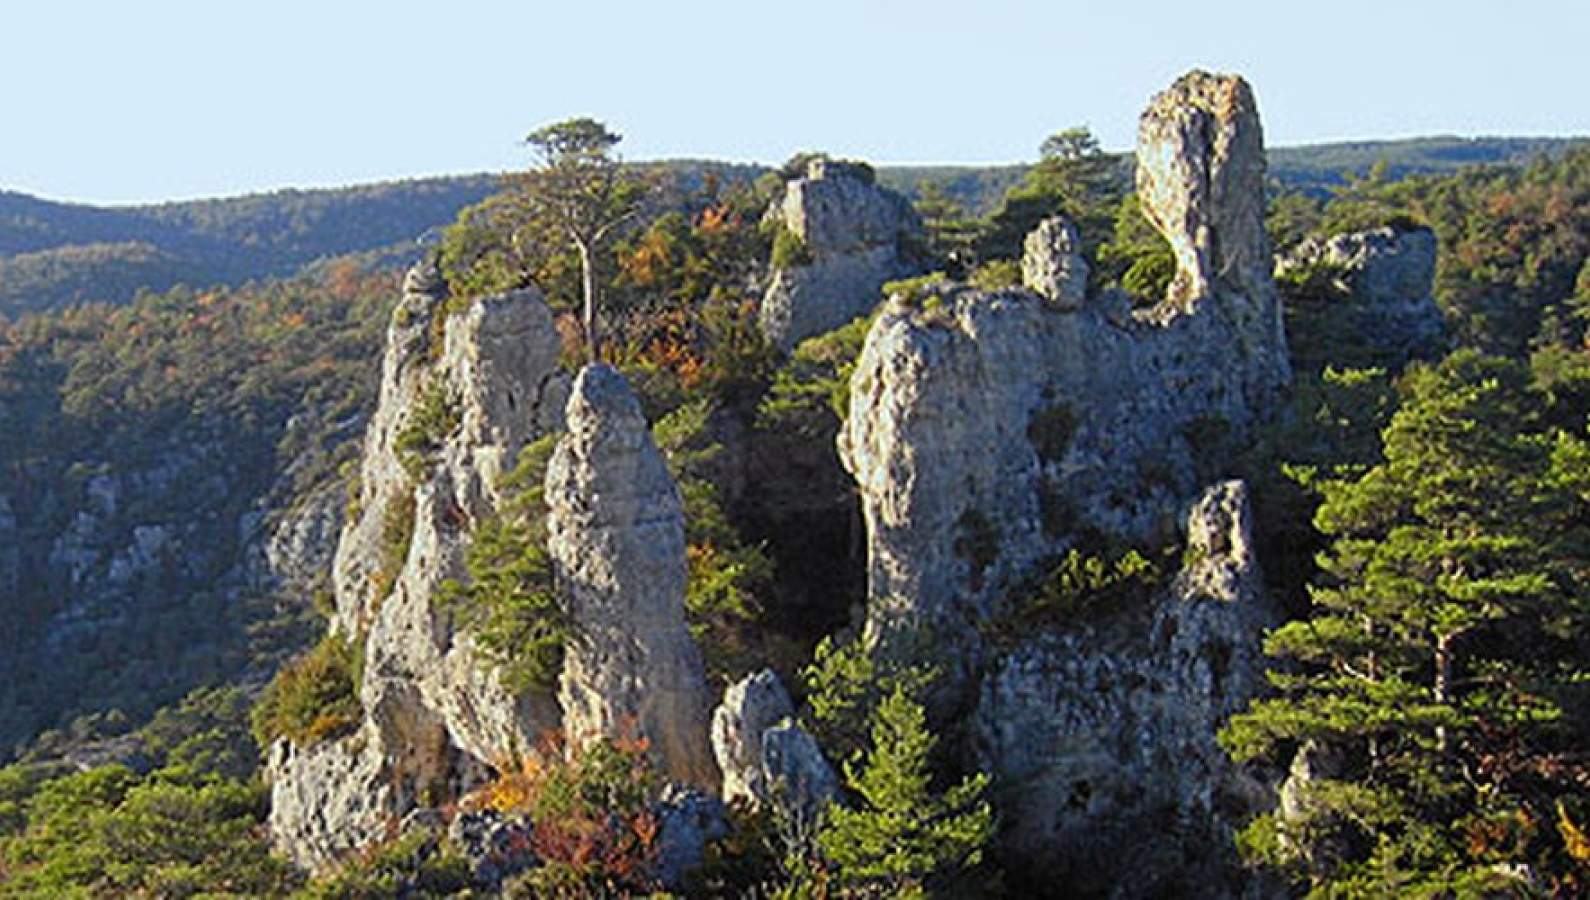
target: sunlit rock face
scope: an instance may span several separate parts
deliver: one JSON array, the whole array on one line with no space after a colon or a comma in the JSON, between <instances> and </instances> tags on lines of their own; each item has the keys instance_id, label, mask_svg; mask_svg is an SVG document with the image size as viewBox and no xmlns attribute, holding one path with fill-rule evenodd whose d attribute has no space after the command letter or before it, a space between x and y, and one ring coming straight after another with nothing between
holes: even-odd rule
<instances>
[{"instance_id":1,"label":"sunlit rock face","mask_svg":"<svg viewBox=\"0 0 1590 900\"><path fill-rule=\"evenodd\" d=\"M701 658L684 619L684 600L687 574L683 514L679 492L653 439L634 393L616 369L591 364L576 377L567 408L567 431L554 453L546 478L549 546L576 630L567 652L559 690L566 735L574 748L599 738L645 738L669 779L717 791L719 783L708 740L708 702Z\"/></svg>"},{"instance_id":2,"label":"sunlit rock face","mask_svg":"<svg viewBox=\"0 0 1590 900\"><path fill-rule=\"evenodd\" d=\"M825 159L811 160L804 176L787 184L780 199L768 210L766 220L795 239L805 256L784 267L776 267L762 302L759 320L764 334L777 346L788 348L807 338L827 332L871 311L879 303L881 287L888 281L916 273L919 266L912 248L922 240L922 223L906 197L875 184L871 171L862 166Z\"/></svg>"}]
</instances>

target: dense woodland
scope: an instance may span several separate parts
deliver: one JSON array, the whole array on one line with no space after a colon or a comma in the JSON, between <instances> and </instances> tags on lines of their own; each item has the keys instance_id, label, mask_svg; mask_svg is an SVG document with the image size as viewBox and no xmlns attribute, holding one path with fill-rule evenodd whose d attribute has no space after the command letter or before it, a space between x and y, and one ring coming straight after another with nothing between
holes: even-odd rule
<instances>
[{"instance_id":1,"label":"dense woodland","mask_svg":"<svg viewBox=\"0 0 1590 900\"><path fill-rule=\"evenodd\" d=\"M1590 444L1590 149L1429 175L1408 172L1555 148L1434 141L1380 152L1389 162L1338 180L1316 168L1363 160L1350 145L1299 160L1277 152L1269 223L1276 248L1364 226L1432 227L1440 240L1436 294L1448 324L1448 345L1419 360L1370 358L1334 321L1329 277L1284 280L1297 386L1256 447L1217 466L1253 484L1266 577L1293 619L1267 638L1274 690L1228 724L1221 741L1237 761L1277 770L1298 747L1330 748L1301 829L1261 816L1240 837L1244 861L1298 892L1352 896L1473 894L1492 888L1507 866L1527 866L1544 896L1590 892L1590 646ZM89 507L96 472L149 470L186 447L166 518L210 522L217 543L206 565L129 587L81 641L19 654L74 597L70 585L33 578L3 599L0 713L0 896L151 895L451 896L468 888L461 862L431 835L410 835L312 883L266 851L258 740L335 730L356 690L358 659L329 640L266 677L322 630L312 597L280 597L238 578L237 515L336 486L367 416L394 277L349 258L298 277L204 291L161 284L127 303L20 316L0 330L0 490L18 510L23 548ZM838 639L862 597L855 502L832 451L865 319L778 355L753 323L759 279L780 238L758 226L782 173L711 173L652 187L635 222L596 256L603 353L634 382L686 500L691 554L689 613L716 679L771 662L797 684L810 726L843 767L855 804L802 843L779 836L777 822L745 823L747 838L718 848L700 891L732 896L753 888L783 896L966 896L999 889L998 862L979 853L994 830L979 773L943 771L935 745L955 739L953 724L928 721L919 694L933 663L882 672ZM992 288L1013 283L1021 235L1059 211L1078 222L1096 284L1154 298L1173 272L1166 247L1141 216L1120 163L1078 129L1054 136L1034 166L976 176L937 171L910 178L936 270ZM549 864L521 889L584 896L644 888L645 846L591 846L645 814L645 753L613 745L551 771L504 772L485 800L564 827L541 837ZM536 458L527 454L522 502L482 532L456 603L524 684L543 678L558 637L538 597ZM571 367L582 357L580 260L557 239L511 240L523 211L513 185L463 210L439 242L444 272L460 297L536 282L559 313ZM140 212L160 227L243 244L283 223L282 259L331 253L313 235L344 226L261 201L250 215L221 204ZM1036 590L1035 602L1078 608L1154 579L1156 551L1100 545L1073 556ZM14 215L0 235L11 268L60 240L48 214ZM90 230L109 258L166 259L169 247L122 244L129 234L96 218ZM123 503L105 527L152 520Z\"/></svg>"}]
</instances>

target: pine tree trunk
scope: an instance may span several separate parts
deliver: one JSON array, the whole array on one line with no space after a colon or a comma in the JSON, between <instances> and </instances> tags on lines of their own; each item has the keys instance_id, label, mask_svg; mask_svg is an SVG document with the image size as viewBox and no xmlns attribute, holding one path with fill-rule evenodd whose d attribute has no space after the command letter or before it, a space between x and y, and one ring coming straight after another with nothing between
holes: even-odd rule
<instances>
[{"instance_id":1,"label":"pine tree trunk","mask_svg":"<svg viewBox=\"0 0 1590 900\"><path fill-rule=\"evenodd\" d=\"M585 242L576 242L581 262L583 295L583 327L584 337L587 345L588 361L594 363L600 360L596 324L596 288L592 252Z\"/></svg>"},{"instance_id":2,"label":"pine tree trunk","mask_svg":"<svg viewBox=\"0 0 1590 900\"><path fill-rule=\"evenodd\" d=\"M1451 703L1450 690L1452 661L1451 656L1451 646L1454 635L1442 634L1437 639L1435 649L1434 699L1437 704L1446 705ZM1437 750L1442 753L1446 753L1448 742L1447 730L1445 726L1437 726L1436 732Z\"/></svg>"}]
</instances>

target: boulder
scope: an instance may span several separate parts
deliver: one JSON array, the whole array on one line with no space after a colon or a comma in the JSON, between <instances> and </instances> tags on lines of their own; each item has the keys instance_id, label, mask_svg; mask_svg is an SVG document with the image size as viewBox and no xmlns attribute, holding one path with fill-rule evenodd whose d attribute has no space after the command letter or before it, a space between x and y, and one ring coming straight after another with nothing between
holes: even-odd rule
<instances>
[{"instance_id":1,"label":"boulder","mask_svg":"<svg viewBox=\"0 0 1590 900\"><path fill-rule=\"evenodd\" d=\"M1025 238L1022 265L1023 286L1051 302L1057 309L1074 310L1081 307L1086 297L1089 268L1082 254L1081 240L1074 226L1063 217L1053 217L1042 222Z\"/></svg>"}]
</instances>

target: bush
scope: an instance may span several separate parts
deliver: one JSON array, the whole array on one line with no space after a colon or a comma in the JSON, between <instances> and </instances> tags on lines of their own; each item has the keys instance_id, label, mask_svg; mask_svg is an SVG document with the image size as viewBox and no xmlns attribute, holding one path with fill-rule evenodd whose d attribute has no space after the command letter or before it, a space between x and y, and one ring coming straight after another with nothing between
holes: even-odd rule
<instances>
[{"instance_id":1,"label":"bush","mask_svg":"<svg viewBox=\"0 0 1590 900\"><path fill-rule=\"evenodd\" d=\"M780 220L776 220L774 225L771 255L771 264L776 268L783 269L812 264L813 258L810 249L802 238L791 230Z\"/></svg>"},{"instance_id":2,"label":"bush","mask_svg":"<svg viewBox=\"0 0 1590 900\"><path fill-rule=\"evenodd\" d=\"M860 317L836 330L802 341L794 350L788 362L774 374L772 383L757 411L757 427L767 431L793 433L805 437L821 437L842 423L848 414L851 378L871 326L870 318Z\"/></svg>"},{"instance_id":3,"label":"bush","mask_svg":"<svg viewBox=\"0 0 1590 900\"><path fill-rule=\"evenodd\" d=\"M1016 259L999 259L986 262L974 269L967 280L975 288L986 291L997 291L1020 287L1022 283L1021 265Z\"/></svg>"},{"instance_id":4,"label":"bush","mask_svg":"<svg viewBox=\"0 0 1590 900\"><path fill-rule=\"evenodd\" d=\"M525 447L515 468L504 480L502 486L508 497L499 513L477 527L465 558L467 581L443 583L440 601L456 614L460 624L472 634L486 660L496 665L505 685L515 692L552 687L561 671L564 649L571 627L556 590L546 544L544 481L546 469L560 435L551 433Z\"/></svg>"},{"instance_id":5,"label":"bush","mask_svg":"<svg viewBox=\"0 0 1590 900\"><path fill-rule=\"evenodd\" d=\"M349 730L359 722L363 714L357 695L363 664L362 648L357 648L342 635L330 634L305 655L290 662L279 671L264 691L251 714L251 728L260 749L268 749L276 740L284 737L303 747Z\"/></svg>"},{"instance_id":6,"label":"bush","mask_svg":"<svg viewBox=\"0 0 1590 900\"><path fill-rule=\"evenodd\" d=\"M400 464L412 482L422 480L434 454L440 449L447 436L460 425L460 414L456 403L449 395L445 384L438 380L426 386L408 421L395 437L394 448Z\"/></svg>"}]
</instances>

